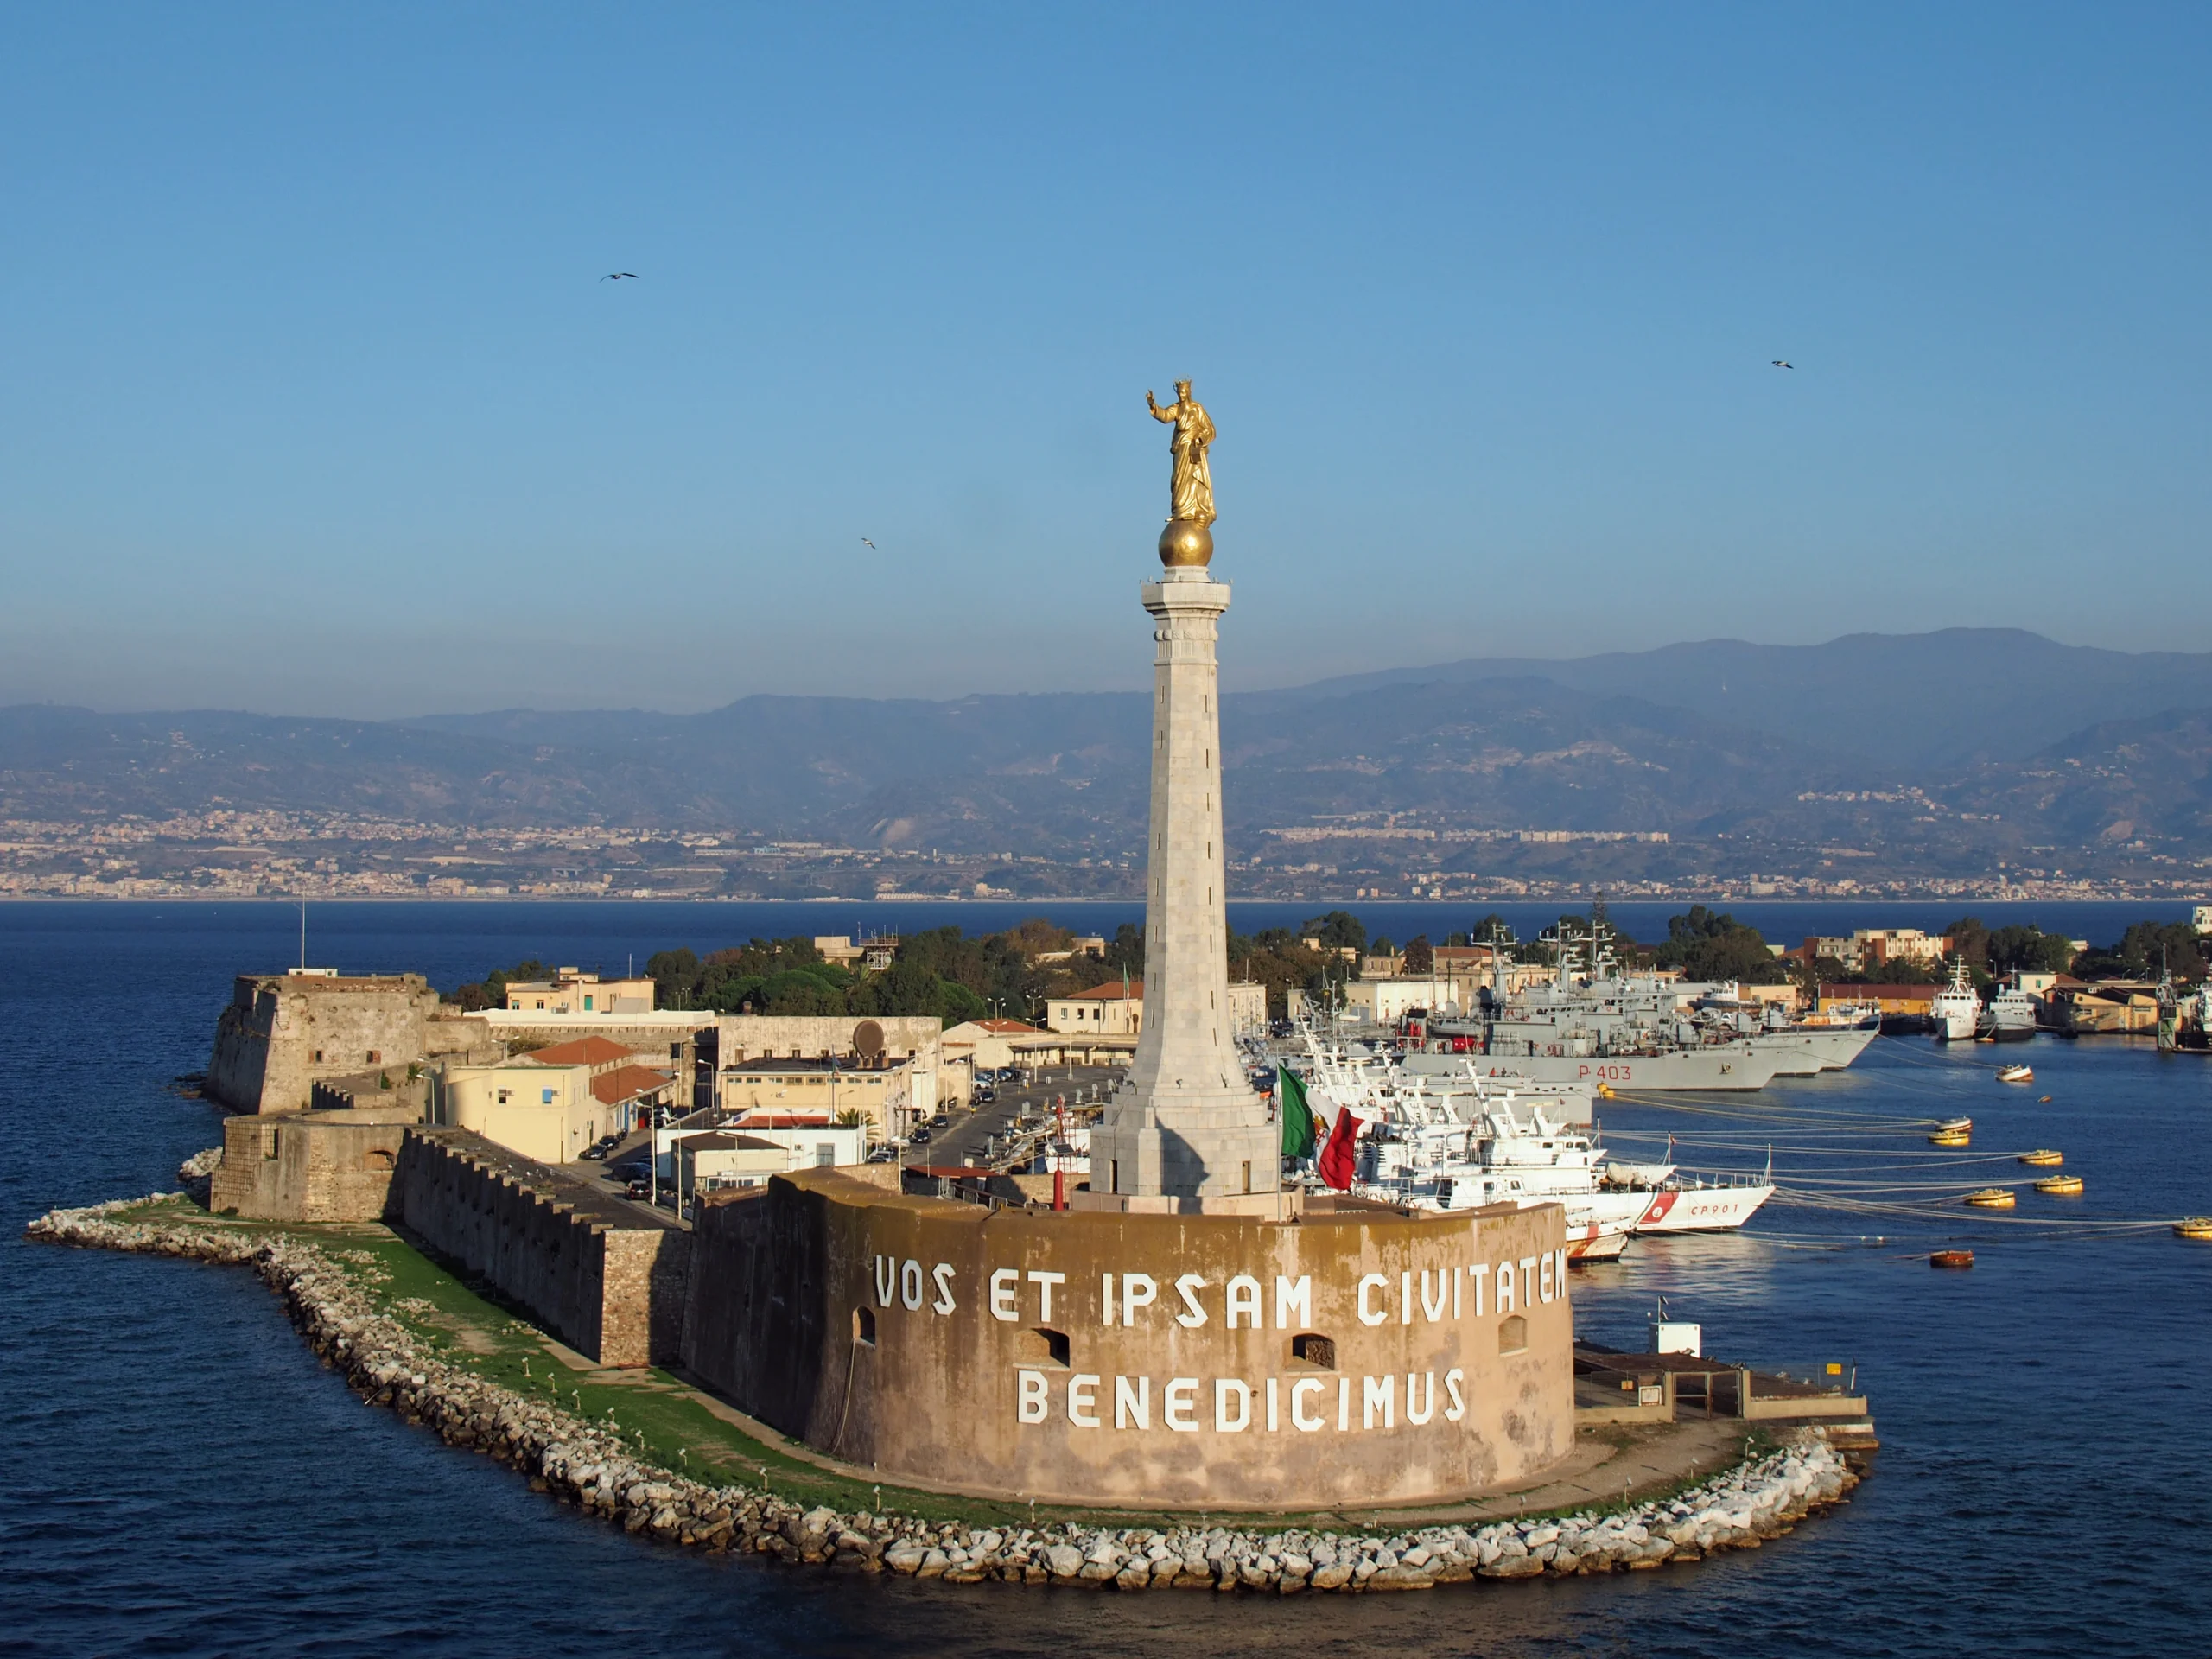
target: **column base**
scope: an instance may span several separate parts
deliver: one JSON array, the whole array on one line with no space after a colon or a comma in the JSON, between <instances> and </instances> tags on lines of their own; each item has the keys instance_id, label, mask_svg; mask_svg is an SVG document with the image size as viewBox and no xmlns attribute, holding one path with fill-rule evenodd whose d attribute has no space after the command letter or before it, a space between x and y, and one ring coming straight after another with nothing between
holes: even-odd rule
<instances>
[{"instance_id":1,"label":"column base","mask_svg":"<svg viewBox=\"0 0 2212 1659\"><path fill-rule=\"evenodd\" d=\"M1305 1193L1300 1188L1287 1188L1270 1192L1209 1197L1186 1197L1098 1192L1084 1185L1067 1195L1070 1211L1140 1215L1224 1215L1284 1222L1299 1220L1305 1211Z\"/></svg>"}]
</instances>

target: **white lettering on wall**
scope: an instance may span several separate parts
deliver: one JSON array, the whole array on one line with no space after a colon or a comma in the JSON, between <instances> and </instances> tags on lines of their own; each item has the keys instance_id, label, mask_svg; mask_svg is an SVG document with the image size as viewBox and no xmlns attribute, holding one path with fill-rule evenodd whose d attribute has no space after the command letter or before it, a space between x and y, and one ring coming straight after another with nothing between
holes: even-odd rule
<instances>
[{"instance_id":1,"label":"white lettering on wall","mask_svg":"<svg viewBox=\"0 0 2212 1659\"><path fill-rule=\"evenodd\" d=\"M1323 1391L1325 1386L1322 1378L1303 1377L1294 1382L1291 1390L1291 1418L1294 1427L1300 1432L1310 1433L1319 1431L1325 1427L1325 1420L1318 1415L1309 1416L1305 1409L1305 1402L1308 1389L1317 1395Z\"/></svg>"},{"instance_id":2,"label":"white lettering on wall","mask_svg":"<svg viewBox=\"0 0 2212 1659\"><path fill-rule=\"evenodd\" d=\"M1408 1372L1407 1376L1405 1402L1406 1421L1411 1426L1424 1426L1432 1420L1435 1412L1436 1379L1434 1372L1418 1373L1426 1388L1421 1406L1416 1409L1416 1373Z\"/></svg>"},{"instance_id":3,"label":"white lettering on wall","mask_svg":"<svg viewBox=\"0 0 2212 1659\"><path fill-rule=\"evenodd\" d=\"M1424 1318L1430 1323L1438 1322L1443 1318L1447 1302L1447 1281L1456 1280L1456 1276L1447 1269L1438 1269L1435 1274L1435 1294L1433 1300L1430 1293L1430 1271L1425 1268L1421 1270L1421 1303Z\"/></svg>"},{"instance_id":4,"label":"white lettering on wall","mask_svg":"<svg viewBox=\"0 0 2212 1659\"><path fill-rule=\"evenodd\" d=\"M1412 1273L1408 1271L1402 1271L1400 1277L1400 1306L1402 1325L1410 1325L1413 1321Z\"/></svg>"},{"instance_id":5,"label":"white lettering on wall","mask_svg":"<svg viewBox=\"0 0 2212 1659\"><path fill-rule=\"evenodd\" d=\"M1103 1324L1109 1328L1116 1321L1115 1275L1109 1273L1103 1275Z\"/></svg>"},{"instance_id":6,"label":"white lettering on wall","mask_svg":"<svg viewBox=\"0 0 2212 1659\"><path fill-rule=\"evenodd\" d=\"M1370 1309L1370 1293L1380 1288L1387 1294L1388 1281L1383 1274L1370 1273L1362 1276L1357 1286L1357 1317L1363 1325L1375 1326L1382 1324L1388 1317L1387 1309Z\"/></svg>"},{"instance_id":7,"label":"white lettering on wall","mask_svg":"<svg viewBox=\"0 0 2212 1659\"><path fill-rule=\"evenodd\" d=\"M1554 1300L1553 1276L1553 1257L1548 1250L1539 1261L1538 1298L1541 1302L1548 1304Z\"/></svg>"},{"instance_id":8,"label":"white lettering on wall","mask_svg":"<svg viewBox=\"0 0 2212 1659\"><path fill-rule=\"evenodd\" d=\"M1115 1418L1117 1430L1130 1427L1145 1430L1150 1427L1150 1377L1143 1376L1134 1379L1118 1376L1115 1379L1116 1398Z\"/></svg>"},{"instance_id":9,"label":"white lettering on wall","mask_svg":"<svg viewBox=\"0 0 2212 1659\"><path fill-rule=\"evenodd\" d=\"M1127 1327L1134 1325L1135 1313L1138 1308L1153 1305L1157 1298L1157 1283L1151 1276L1141 1274L1124 1274L1122 1277L1122 1325Z\"/></svg>"},{"instance_id":10,"label":"white lettering on wall","mask_svg":"<svg viewBox=\"0 0 2212 1659\"><path fill-rule=\"evenodd\" d=\"M1201 1274L1185 1273L1175 1281L1175 1287L1186 1310L1175 1315L1177 1323L1185 1328L1198 1328L1206 1323L1207 1316L1205 1309L1197 1299L1196 1292L1204 1287L1205 1281Z\"/></svg>"},{"instance_id":11,"label":"white lettering on wall","mask_svg":"<svg viewBox=\"0 0 2212 1659\"><path fill-rule=\"evenodd\" d=\"M874 1259L875 1286L879 1306L887 1309L892 1306L897 1292L898 1266L896 1258L878 1255Z\"/></svg>"},{"instance_id":12,"label":"white lettering on wall","mask_svg":"<svg viewBox=\"0 0 2212 1659\"><path fill-rule=\"evenodd\" d=\"M994 1270L989 1278L989 1311L994 1318L1002 1321L1014 1322L1019 1319L1019 1309L1016 1299L1020 1270L1012 1267Z\"/></svg>"},{"instance_id":13,"label":"white lettering on wall","mask_svg":"<svg viewBox=\"0 0 2212 1659\"><path fill-rule=\"evenodd\" d=\"M899 1295L901 1304L909 1311L918 1311L922 1305L923 1278L921 1267L918 1260L909 1259L901 1264L899 1271Z\"/></svg>"},{"instance_id":14,"label":"white lettering on wall","mask_svg":"<svg viewBox=\"0 0 2212 1659\"><path fill-rule=\"evenodd\" d=\"M957 1305L953 1296L950 1281L954 1272L952 1266L947 1263L938 1263L931 1269L931 1279L938 1293L931 1303L932 1311L941 1315L955 1313Z\"/></svg>"},{"instance_id":15,"label":"white lettering on wall","mask_svg":"<svg viewBox=\"0 0 2212 1659\"><path fill-rule=\"evenodd\" d=\"M1249 1328L1255 1330L1262 1328L1262 1288L1257 1280L1249 1274L1238 1274L1230 1280L1227 1287L1227 1329L1237 1330L1240 1314L1244 1317Z\"/></svg>"},{"instance_id":16,"label":"white lettering on wall","mask_svg":"<svg viewBox=\"0 0 2212 1659\"><path fill-rule=\"evenodd\" d=\"M1395 1427L1395 1374L1392 1373L1379 1376L1369 1376L1363 1378L1363 1429L1373 1429L1379 1408L1384 1428Z\"/></svg>"},{"instance_id":17,"label":"white lettering on wall","mask_svg":"<svg viewBox=\"0 0 2212 1659\"><path fill-rule=\"evenodd\" d=\"M1070 1377L1067 1391L1067 1414L1070 1422L1076 1427L1091 1428L1102 1426L1096 1408L1095 1390L1102 1380L1097 1375L1078 1374Z\"/></svg>"},{"instance_id":18,"label":"white lettering on wall","mask_svg":"<svg viewBox=\"0 0 2212 1659\"><path fill-rule=\"evenodd\" d=\"M1265 1428L1268 1433L1278 1433L1280 1427L1279 1400L1279 1379L1271 1376L1266 1380L1265 1395L1266 1404Z\"/></svg>"},{"instance_id":19,"label":"white lettering on wall","mask_svg":"<svg viewBox=\"0 0 2212 1659\"><path fill-rule=\"evenodd\" d=\"M1467 1274L1475 1281L1475 1315L1481 1318L1484 1313L1484 1290L1490 1269L1488 1263L1478 1263L1467 1268Z\"/></svg>"},{"instance_id":20,"label":"white lettering on wall","mask_svg":"<svg viewBox=\"0 0 2212 1659\"><path fill-rule=\"evenodd\" d=\"M1027 1281L1040 1287L1040 1320L1049 1323L1052 1318L1052 1292L1055 1286L1065 1283L1065 1274L1057 1272L1030 1270L1027 1275Z\"/></svg>"},{"instance_id":21,"label":"white lettering on wall","mask_svg":"<svg viewBox=\"0 0 2212 1659\"><path fill-rule=\"evenodd\" d=\"M1046 1420L1048 1408L1049 1389L1046 1376L1040 1371L1023 1370L1018 1372L1018 1421L1024 1424L1039 1424Z\"/></svg>"},{"instance_id":22,"label":"white lettering on wall","mask_svg":"<svg viewBox=\"0 0 2212 1659\"><path fill-rule=\"evenodd\" d=\"M1554 1280L1559 1295L1565 1297L1567 1293L1567 1250L1562 1247L1553 1253L1554 1259Z\"/></svg>"},{"instance_id":23,"label":"white lettering on wall","mask_svg":"<svg viewBox=\"0 0 2212 1659\"><path fill-rule=\"evenodd\" d=\"M1240 1379L1217 1378L1215 1382L1215 1428L1217 1433L1241 1433L1249 1427L1251 1416L1252 1391L1249 1386ZM1230 1408L1232 1397L1236 1402L1233 1417Z\"/></svg>"},{"instance_id":24,"label":"white lettering on wall","mask_svg":"<svg viewBox=\"0 0 2212 1659\"><path fill-rule=\"evenodd\" d=\"M1516 1304L1516 1285L1514 1268L1510 1261L1498 1263L1496 1271L1496 1283L1497 1312L1502 1314L1514 1312Z\"/></svg>"},{"instance_id":25,"label":"white lettering on wall","mask_svg":"<svg viewBox=\"0 0 2212 1659\"><path fill-rule=\"evenodd\" d=\"M1520 1260L1520 1299L1524 1310L1533 1307L1535 1304L1536 1281L1535 1274L1537 1258L1531 1257Z\"/></svg>"},{"instance_id":26,"label":"white lettering on wall","mask_svg":"<svg viewBox=\"0 0 2212 1659\"><path fill-rule=\"evenodd\" d=\"M1198 1378L1179 1377L1169 1380L1162 1392L1162 1419L1165 1425L1173 1432L1197 1433L1200 1426L1190 1414L1195 1409Z\"/></svg>"},{"instance_id":27,"label":"white lettering on wall","mask_svg":"<svg viewBox=\"0 0 2212 1659\"><path fill-rule=\"evenodd\" d=\"M1275 1329L1296 1330L1313 1324L1311 1275L1302 1275L1294 1283L1285 1275L1278 1274L1275 1290Z\"/></svg>"},{"instance_id":28,"label":"white lettering on wall","mask_svg":"<svg viewBox=\"0 0 2212 1659\"><path fill-rule=\"evenodd\" d=\"M1460 1390L1460 1383L1464 1379L1464 1372L1457 1367L1446 1371L1444 1381L1450 1402L1444 1414L1446 1421L1458 1422L1465 1415L1465 1404Z\"/></svg>"}]
</instances>

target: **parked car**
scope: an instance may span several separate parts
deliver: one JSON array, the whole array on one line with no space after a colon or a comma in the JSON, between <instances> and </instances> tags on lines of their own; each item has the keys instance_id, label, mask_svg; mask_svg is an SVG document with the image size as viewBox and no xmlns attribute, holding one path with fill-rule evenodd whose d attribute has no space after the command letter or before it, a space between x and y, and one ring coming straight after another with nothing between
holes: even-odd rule
<instances>
[{"instance_id":1,"label":"parked car","mask_svg":"<svg viewBox=\"0 0 2212 1659\"><path fill-rule=\"evenodd\" d=\"M896 1154L896 1148L886 1146L875 1148L868 1154L866 1161L871 1164L888 1163L894 1160Z\"/></svg>"},{"instance_id":2,"label":"parked car","mask_svg":"<svg viewBox=\"0 0 2212 1659\"><path fill-rule=\"evenodd\" d=\"M995 1090L989 1086L984 1086L976 1090L973 1097L976 1104L995 1103Z\"/></svg>"},{"instance_id":3,"label":"parked car","mask_svg":"<svg viewBox=\"0 0 2212 1659\"><path fill-rule=\"evenodd\" d=\"M916 1128L910 1138L910 1144L925 1144L931 1139L930 1128L924 1126Z\"/></svg>"},{"instance_id":4,"label":"parked car","mask_svg":"<svg viewBox=\"0 0 2212 1659\"><path fill-rule=\"evenodd\" d=\"M950 1120L948 1113L939 1112L934 1116L931 1122L931 1128L941 1129L949 1126Z\"/></svg>"},{"instance_id":5,"label":"parked car","mask_svg":"<svg viewBox=\"0 0 2212 1659\"><path fill-rule=\"evenodd\" d=\"M645 1179L632 1179L628 1182L626 1190L626 1197L633 1200L646 1200L652 1194L652 1185Z\"/></svg>"}]
</instances>

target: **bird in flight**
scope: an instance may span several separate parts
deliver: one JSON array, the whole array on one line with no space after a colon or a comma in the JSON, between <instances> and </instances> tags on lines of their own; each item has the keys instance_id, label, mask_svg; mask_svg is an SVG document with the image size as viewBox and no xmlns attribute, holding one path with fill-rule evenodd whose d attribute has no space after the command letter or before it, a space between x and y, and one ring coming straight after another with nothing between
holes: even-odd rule
<instances>
[{"instance_id":1,"label":"bird in flight","mask_svg":"<svg viewBox=\"0 0 2212 1659\"><path fill-rule=\"evenodd\" d=\"M1781 369L1794 369L1794 365L1781 359L1772 359L1772 366Z\"/></svg>"},{"instance_id":2,"label":"bird in flight","mask_svg":"<svg viewBox=\"0 0 2212 1659\"><path fill-rule=\"evenodd\" d=\"M605 281L609 280L638 279L638 274L624 271L618 271L603 276L599 280Z\"/></svg>"},{"instance_id":3,"label":"bird in flight","mask_svg":"<svg viewBox=\"0 0 2212 1659\"><path fill-rule=\"evenodd\" d=\"M861 539L863 544L873 550L876 550L876 545L871 539L861 536Z\"/></svg>"}]
</instances>

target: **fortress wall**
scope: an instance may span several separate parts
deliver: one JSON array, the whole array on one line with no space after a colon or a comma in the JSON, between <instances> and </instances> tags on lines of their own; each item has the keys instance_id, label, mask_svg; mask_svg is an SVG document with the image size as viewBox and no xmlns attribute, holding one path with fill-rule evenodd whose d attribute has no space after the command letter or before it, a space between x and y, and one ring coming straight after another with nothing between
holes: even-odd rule
<instances>
[{"instance_id":1,"label":"fortress wall","mask_svg":"<svg viewBox=\"0 0 2212 1659\"><path fill-rule=\"evenodd\" d=\"M236 1115L224 1121L224 1158L212 1178L208 1207L216 1214L233 1213L249 1219L301 1223L374 1221L385 1216L397 1158L411 1116L403 1109L291 1115Z\"/></svg>"},{"instance_id":2,"label":"fortress wall","mask_svg":"<svg viewBox=\"0 0 2212 1659\"><path fill-rule=\"evenodd\" d=\"M1298 1509L1437 1500L1542 1470L1573 1449L1572 1329L1559 1209L1449 1215L1315 1211L1289 1224L1234 1217L1027 1211L893 1195L826 1169L777 1178L760 1196L702 1207L694 1238L684 1363L749 1412L821 1450L896 1478L1065 1501Z\"/></svg>"},{"instance_id":3,"label":"fortress wall","mask_svg":"<svg viewBox=\"0 0 2212 1659\"><path fill-rule=\"evenodd\" d=\"M604 1196L555 1170L522 1158L467 1130L416 1128L409 1130L398 1160L397 1212L408 1229L434 1251L489 1281L500 1293L524 1305L568 1344L604 1366L640 1366L677 1357L691 1239L672 1223Z\"/></svg>"},{"instance_id":4,"label":"fortress wall","mask_svg":"<svg viewBox=\"0 0 2212 1659\"><path fill-rule=\"evenodd\" d=\"M220 1016L208 1071L207 1095L235 1110L265 1113L305 1112L314 1083L381 1067L402 1077L408 1064L423 1055L426 1031L437 1007L436 995L419 975L343 978L278 975L238 976L232 1001Z\"/></svg>"}]
</instances>

